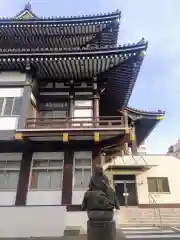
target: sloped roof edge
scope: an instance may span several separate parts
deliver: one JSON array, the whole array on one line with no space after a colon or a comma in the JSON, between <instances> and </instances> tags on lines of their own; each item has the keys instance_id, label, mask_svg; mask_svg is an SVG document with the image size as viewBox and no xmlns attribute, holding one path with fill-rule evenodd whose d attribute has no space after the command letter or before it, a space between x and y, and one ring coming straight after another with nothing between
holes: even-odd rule
<instances>
[{"instance_id":1,"label":"sloped roof edge","mask_svg":"<svg viewBox=\"0 0 180 240\"><path fill-rule=\"evenodd\" d=\"M13 17L7 18L0 18L0 20L16 20L26 11L28 11L34 18L34 19L38 18L40 20L55 20L70 21L74 19L77 21L78 20L86 20L86 19L90 20L94 20L102 18L106 19L107 18L115 18L120 19L121 17L121 11L118 9L114 11L106 13L90 14L83 15L67 16L56 16L46 17L38 16L35 14L33 12L31 7L28 6L30 5L26 5L25 8ZM28 20L27 18L26 20ZM31 20L33 20L32 18Z\"/></svg>"},{"instance_id":2,"label":"sloped roof edge","mask_svg":"<svg viewBox=\"0 0 180 240\"><path fill-rule=\"evenodd\" d=\"M134 114L140 115L146 117L150 116L148 117L152 117L155 116L153 117L162 116L162 118L165 114L165 111L160 110L154 111L149 111L138 109L128 106L125 108L129 113Z\"/></svg>"}]
</instances>

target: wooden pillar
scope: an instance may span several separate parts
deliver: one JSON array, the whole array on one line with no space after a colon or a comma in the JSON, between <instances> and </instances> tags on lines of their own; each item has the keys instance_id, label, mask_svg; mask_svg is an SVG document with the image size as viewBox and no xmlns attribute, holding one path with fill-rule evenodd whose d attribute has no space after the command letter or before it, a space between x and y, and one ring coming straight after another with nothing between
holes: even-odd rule
<instances>
[{"instance_id":1,"label":"wooden pillar","mask_svg":"<svg viewBox=\"0 0 180 240\"><path fill-rule=\"evenodd\" d=\"M30 105L30 101L32 89L31 83L29 80L24 87L23 92L21 108L20 112L20 116L18 121L18 125L17 127L18 129L22 129L26 128L26 121L29 115Z\"/></svg>"},{"instance_id":2,"label":"wooden pillar","mask_svg":"<svg viewBox=\"0 0 180 240\"><path fill-rule=\"evenodd\" d=\"M72 203L72 190L73 172L73 152L69 147L68 143L65 144L64 159L63 177L62 195L61 204L64 205L68 205Z\"/></svg>"},{"instance_id":3,"label":"wooden pillar","mask_svg":"<svg viewBox=\"0 0 180 240\"><path fill-rule=\"evenodd\" d=\"M124 110L123 113L124 121L125 131L127 134L128 130L128 126L129 128L128 123L128 115L127 110Z\"/></svg>"},{"instance_id":4,"label":"wooden pillar","mask_svg":"<svg viewBox=\"0 0 180 240\"><path fill-rule=\"evenodd\" d=\"M69 118L72 118L73 116L74 106L74 102L72 94L70 97L69 104Z\"/></svg>"},{"instance_id":5,"label":"wooden pillar","mask_svg":"<svg viewBox=\"0 0 180 240\"><path fill-rule=\"evenodd\" d=\"M99 94L97 94L94 96L94 100L93 105L94 105L93 110L94 119L98 119L99 117L99 101L100 97L99 99Z\"/></svg>"},{"instance_id":6,"label":"wooden pillar","mask_svg":"<svg viewBox=\"0 0 180 240\"><path fill-rule=\"evenodd\" d=\"M136 139L135 126L132 126L131 135L130 134L131 146L131 150L132 154L137 154L137 144Z\"/></svg>"},{"instance_id":7,"label":"wooden pillar","mask_svg":"<svg viewBox=\"0 0 180 240\"><path fill-rule=\"evenodd\" d=\"M20 169L18 184L17 189L15 204L17 206L25 206L26 204L27 195L28 191L29 179L30 175L32 158L32 153L33 155L32 149L29 142L27 142L24 147Z\"/></svg>"},{"instance_id":8,"label":"wooden pillar","mask_svg":"<svg viewBox=\"0 0 180 240\"><path fill-rule=\"evenodd\" d=\"M125 134L123 148L123 152L126 156L128 154L128 150L129 136L129 128L128 119L128 115L127 110L123 110L121 113L123 114L124 124L125 130Z\"/></svg>"},{"instance_id":9,"label":"wooden pillar","mask_svg":"<svg viewBox=\"0 0 180 240\"><path fill-rule=\"evenodd\" d=\"M93 107L93 117L95 121L99 121L99 102L100 102L99 100L100 98L97 85L97 80L96 78L93 88L94 86L94 92ZM98 123L95 124L98 125Z\"/></svg>"}]
</instances>

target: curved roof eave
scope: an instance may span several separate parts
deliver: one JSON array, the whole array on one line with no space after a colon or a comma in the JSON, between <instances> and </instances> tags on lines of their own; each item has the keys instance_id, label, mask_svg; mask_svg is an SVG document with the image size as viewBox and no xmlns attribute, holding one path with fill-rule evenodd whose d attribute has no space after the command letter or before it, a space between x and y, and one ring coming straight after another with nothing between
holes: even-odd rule
<instances>
[{"instance_id":1,"label":"curved roof eave","mask_svg":"<svg viewBox=\"0 0 180 240\"><path fill-rule=\"evenodd\" d=\"M32 55L49 55L53 57L53 55L55 56L62 55L66 57L83 56L88 56L107 55L118 56L116 55L127 57L127 58L141 51L141 52L146 51L148 42L145 42L141 44L138 43L134 44L121 45L115 46L117 45L107 46L99 46L101 47L94 46L90 47L86 47L80 48L82 47L66 48L46 48L26 49L8 49L8 54L6 49L1 49L0 47L0 52L1 56L3 55L7 55L9 56L15 54L16 56L18 52L19 55L26 56L27 52Z\"/></svg>"},{"instance_id":2,"label":"curved roof eave","mask_svg":"<svg viewBox=\"0 0 180 240\"><path fill-rule=\"evenodd\" d=\"M150 111L142 110L134 108L128 106L124 109L126 110L130 113L136 115L140 115L140 116L148 118L148 117L152 118L150 117L155 117L155 118L159 116L163 116L162 117L165 115L165 111L160 110L154 111Z\"/></svg>"},{"instance_id":3,"label":"curved roof eave","mask_svg":"<svg viewBox=\"0 0 180 240\"><path fill-rule=\"evenodd\" d=\"M134 108L128 106L124 109L127 110L129 114L138 117L136 118L135 119L136 133L137 145L139 146L151 133L155 128L160 121L163 120L165 113L165 111L157 110L159 111L149 111L141 110Z\"/></svg>"}]
</instances>

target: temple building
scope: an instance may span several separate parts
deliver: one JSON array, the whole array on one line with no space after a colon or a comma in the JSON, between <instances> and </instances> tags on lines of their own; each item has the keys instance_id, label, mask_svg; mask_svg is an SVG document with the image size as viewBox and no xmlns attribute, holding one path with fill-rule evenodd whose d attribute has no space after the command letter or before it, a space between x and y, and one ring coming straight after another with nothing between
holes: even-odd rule
<instances>
[{"instance_id":1,"label":"temple building","mask_svg":"<svg viewBox=\"0 0 180 240\"><path fill-rule=\"evenodd\" d=\"M151 112L139 110L128 105L129 100L138 76L148 45L143 38L134 44L118 45L117 43L120 24L121 12L117 11L106 14L64 17L54 17L42 18L35 15L32 11L30 4L26 4L25 9L14 17L0 19L0 150L0 196L1 216L4 220L9 210L8 227L14 228L7 231L7 226L3 225L4 236L11 237L11 233L18 237L33 236L32 231L38 236L61 236L59 224L63 230L65 226L79 225L76 221L84 219L84 213L80 212L80 205L94 167L98 164L102 164L113 185L119 198L121 205L138 206L139 202L136 188L141 185L142 181L138 180L138 174L143 173L154 167L155 163L147 163L143 157L138 155L138 148L164 116L164 111ZM128 191L135 194L128 198L123 194ZM27 229L28 219L33 217L30 225ZM152 189L154 179L149 179ZM19 219L15 221L13 216ZM38 225L43 221L42 226ZM62 219L66 219L65 224Z\"/></svg>"}]
</instances>

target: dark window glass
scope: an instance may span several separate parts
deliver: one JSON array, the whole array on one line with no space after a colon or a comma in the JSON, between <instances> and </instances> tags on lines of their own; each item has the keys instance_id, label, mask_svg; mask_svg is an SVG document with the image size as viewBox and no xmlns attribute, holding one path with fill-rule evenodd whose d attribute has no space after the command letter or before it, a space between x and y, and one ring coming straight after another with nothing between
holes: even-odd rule
<instances>
[{"instance_id":1,"label":"dark window glass","mask_svg":"<svg viewBox=\"0 0 180 240\"><path fill-rule=\"evenodd\" d=\"M12 115L11 114L13 103L14 98L6 98L5 103L4 111L3 115L8 116Z\"/></svg>"},{"instance_id":2,"label":"dark window glass","mask_svg":"<svg viewBox=\"0 0 180 240\"><path fill-rule=\"evenodd\" d=\"M149 192L158 192L158 188L156 178L148 178L148 188Z\"/></svg>"},{"instance_id":3,"label":"dark window glass","mask_svg":"<svg viewBox=\"0 0 180 240\"><path fill-rule=\"evenodd\" d=\"M162 178L150 178L146 179L148 180L148 188L149 192L170 192L168 180L168 178L164 177L160 177Z\"/></svg>"},{"instance_id":4,"label":"dark window glass","mask_svg":"<svg viewBox=\"0 0 180 240\"><path fill-rule=\"evenodd\" d=\"M159 192L170 192L168 180L168 178L158 178L158 184Z\"/></svg>"},{"instance_id":5,"label":"dark window glass","mask_svg":"<svg viewBox=\"0 0 180 240\"><path fill-rule=\"evenodd\" d=\"M17 97L16 99L15 97L13 108L12 115L20 115L21 106L22 102L22 98L21 97Z\"/></svg>"},{"instance_id":6,"label":"dark window glass","mask_svg":"<svg viewBox=\"0 0 180 240\"><path fill-rule=\"evenodd\" d=\"M0 115L2 115L2 110L3 106L4 98L0 98Z\"/></svg>"}]
</instances>

